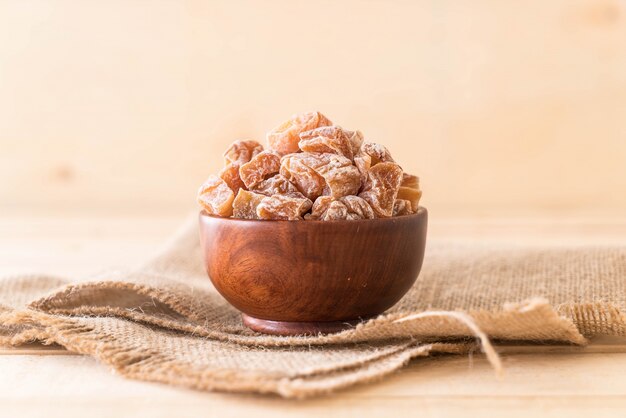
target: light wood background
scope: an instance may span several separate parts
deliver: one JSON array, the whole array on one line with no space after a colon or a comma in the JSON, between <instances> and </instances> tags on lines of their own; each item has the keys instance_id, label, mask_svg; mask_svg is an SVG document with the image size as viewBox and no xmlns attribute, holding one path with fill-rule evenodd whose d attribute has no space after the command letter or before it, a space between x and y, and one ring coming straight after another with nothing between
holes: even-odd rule
<instances>
[{"instance_id":1,"label":"light wood background","mask_svg":"<svg viewBox=\"0 0 626 418\"><path fill-rule=\"evenodd\" d=\"M385 143L405 168L422 176L425 205L437 216L587 215L594 217L626 213L626 2L613 0L333 1L324 1L42 0L0 0L0 212L46 214L178 214L194 208L196 186L220 166L222 150L236 137L264 138L264 132L295 112L317 108L344 127L361 129L369 139Z\"/></svg>"}]
</instances>

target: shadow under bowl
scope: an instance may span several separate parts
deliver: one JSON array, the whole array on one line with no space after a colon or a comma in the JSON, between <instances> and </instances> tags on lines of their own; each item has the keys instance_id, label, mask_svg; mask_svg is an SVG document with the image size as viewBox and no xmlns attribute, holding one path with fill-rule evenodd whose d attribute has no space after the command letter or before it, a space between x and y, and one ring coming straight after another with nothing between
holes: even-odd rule
<instances>
[{"instance_id":1,"label":"shadow under bowl","mask_svg":"<svg viewBox=\"0 0 626 418\"><path fill-rule=\"evenodd\" d=\"M293 335L337 332L350 327L362 320L382 313L400 300L415 282L423 262L427 228L427 210L420 207L416 214L382 219L350 221L279 221L249 220L214 217L204 212L200 212L200 237L206 271L219 293L236 308L241 311L245 325L256 331L280 335Z\"/></svg>"}]
</instances>

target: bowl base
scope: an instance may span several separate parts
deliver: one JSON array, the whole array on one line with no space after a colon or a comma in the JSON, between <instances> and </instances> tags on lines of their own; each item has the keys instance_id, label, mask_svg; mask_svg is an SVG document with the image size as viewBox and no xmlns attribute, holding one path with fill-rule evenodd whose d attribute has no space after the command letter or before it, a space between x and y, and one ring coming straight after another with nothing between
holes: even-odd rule
<instances>
[{"instance_id":1,"label":"bowl base","mask_svg":"<svg viewBox=\"0 0 626 418\"><path fill-rule=\"evenodd\" d=\"M352 328L363 321L362 319L349 321L307 322L300 322L278 321L260 319L241 313L244 325L250 329L257 332L266 334L286 336L328 334L335 333Z\"/></svg>"}]
</instances>

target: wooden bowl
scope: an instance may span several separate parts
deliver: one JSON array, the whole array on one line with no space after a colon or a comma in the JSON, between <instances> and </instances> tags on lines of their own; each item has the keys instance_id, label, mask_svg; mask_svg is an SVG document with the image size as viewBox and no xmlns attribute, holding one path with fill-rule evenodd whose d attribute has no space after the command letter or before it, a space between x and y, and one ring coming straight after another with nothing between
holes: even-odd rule
<instances>
[{"instance_id":1,"label":"wooden bowl","mask_svg":"<svg viewBox=\"0 0 626 418\"><path fill-rule=\"evenodd\" d=\"M256 331L282 335L310 334L336 332L347 328L362 320L382 313L400 300L414 283L420 271L424 254L427 226L427 209L419 208L417 214L383 219L351 221L268 221L221 218L200 212L200 235L206 270L215 287L225 299L242 312L245 325Z\"/></svg>"}]
</instances>

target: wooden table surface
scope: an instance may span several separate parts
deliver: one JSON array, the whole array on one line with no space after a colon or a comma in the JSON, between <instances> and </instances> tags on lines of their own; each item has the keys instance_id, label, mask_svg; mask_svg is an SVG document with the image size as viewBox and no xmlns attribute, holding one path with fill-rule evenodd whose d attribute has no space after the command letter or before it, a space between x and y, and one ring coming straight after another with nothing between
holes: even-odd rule
<instances>
[{"instance_id":1,"label":"wooden table surface","mask_svg":"<svg viewBox=\"0 0 626 418\"><path fill-rule=\"evenodd\" d=\"M201 392L124 379L88 357L73 354L58 348L35 346L16 348L0 348L0 417L80 417L171 416L276 417L296 414L333 417L387 416L393 414L427 417L436 416L562 416L566 413L571 417L625 416L626 410L626 339L600 338L587 347L507 345L499 346L505 368L505 376L498 380L483 356L442 356L414 360L408 367L378 383L358 386L329 397L300 401L288 401L273 397ZM150 255L176 227L180 218L124 219L74 219L0 217L0 274L28 272L44 272L68 275L87 274L107 267L133 264ZM626 244L626 220L595 221L580 219L536 219L532 220L431 220L430 237L455 237L461 239L536 241L557 245L564 242L607 243Z\"/></svg>"}]
</instances>

